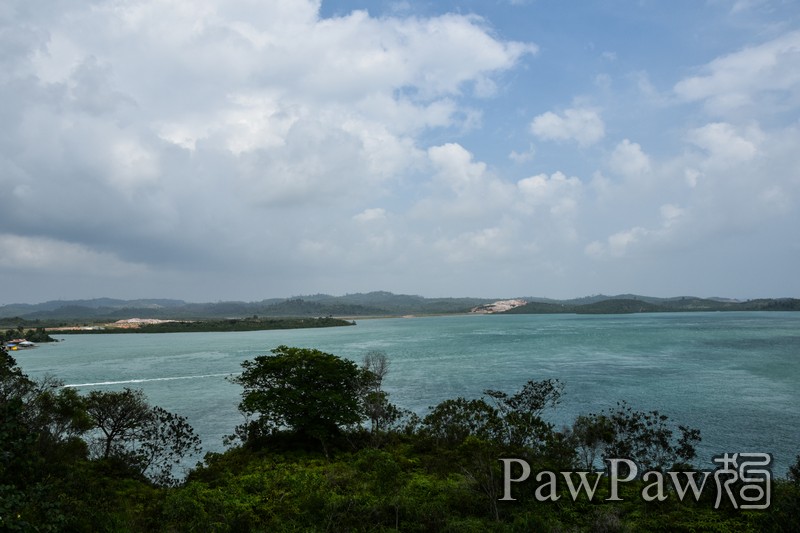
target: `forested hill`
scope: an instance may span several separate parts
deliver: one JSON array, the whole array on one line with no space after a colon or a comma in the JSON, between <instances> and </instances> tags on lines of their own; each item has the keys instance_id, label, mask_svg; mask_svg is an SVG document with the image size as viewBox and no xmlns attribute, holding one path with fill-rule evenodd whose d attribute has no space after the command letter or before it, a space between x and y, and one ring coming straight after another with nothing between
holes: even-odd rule
<instances>
[{"instance_id":1,"label":"forested hill","mask_svg":"<svg viewBox=\"0 0 800 533\"><path fill-rule=\"evenodd\" d=\"M530 301L525 305L508 310L506 314L541 314L564 313L589 314L616 314L658 312L728 311L800 311L800 299L790 298L735 301L724 299L706 299L693 297L665 298L644 297L632 295L623 295L614 297L596 297L559 302L555 301Z\"/></svg>"},{"instance_id":2,"label":"forested hill","mask_svg":"<svg viewBox=\"0 0 800 533\"><path fill-rule=\"evenodd\" d=\"M475 307L495 302L498 298L430 298L379 291L338 296L319 294L285 298L275 298L252 302L231 301L208 303L189 303L181 300L165 299L122 300L106 298L86 300L53 301L37 304L13 304L0 306L0 325L4 324L33 326L39 322L80 321L94 322L119 320L133 317L144 318L192 320L252 317L322 317L326 316L349 317L421 315L469 313ZM690 296L671 298L662 298L625 294L614 296L598 295L568 300L556 300L532 297L522 297L529 303L506 312L515 314L574 313L614 314L621 313L687 311L736 311L759 310L800 311L800 300L795 298L761 299L742 301L719 298L701 298Z\"/></svg>"},{"instance_id":3,"label":"forested hill","mask_svg":"<svg viewBox=\"0 0 800 533\"><path fill-rule=\"evenodd\" d=\"M280 299L269 299L253 302L232 301L209 303L190 303L180 300L157 299L121 300L105 298L89 300L53 301L37 304L13 304L0 306L0 319L14 319L20 321L56 321L63 320L110 321L134 317L165 319L203 319L256 316L265 317L309 317L332 316L360 317L367 316L401 316L405 315L466 313L476 306L488 303L494 300L477 298L428 298L411 295L400 295L387 292L371 292L335 296L320 294Z\"/></svg>"}]
</instances>

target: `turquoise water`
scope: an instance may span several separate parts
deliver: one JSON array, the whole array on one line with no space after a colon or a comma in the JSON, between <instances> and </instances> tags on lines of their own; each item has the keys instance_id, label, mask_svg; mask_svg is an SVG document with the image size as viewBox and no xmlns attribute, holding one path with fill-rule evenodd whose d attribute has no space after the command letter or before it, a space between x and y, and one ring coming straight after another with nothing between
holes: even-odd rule
<instances>
[{"instance_id":1,"label":"turquoise water","mask_svg":"<svg viewBox=\"0 0 800 533\"><path fill-rule=\"evenodd\" d=\"M395 403L421 414L440 401L457 396L478 397L485 388L514 391L529 379L559 378L566 384L563 403L546 416L558 426L571 423L576 415L613 407L621 399L641 410L659 410L677 422L701 429L703 439L696 462L708 467L712 456L724 452L772 452L775 474L783 476L800 448L800 313L692 313L617 315L491 315L362 320L354 327L258 332L60 336L65 341L14 354L23 370L34 378L49 374L85 391L92 389L117 390L125 387L142 388L152 403L186 416L203 440L205 450L222 451L222 438L243 420L236 409L241 389L224 378L239 373L241 362L283 344L324 350L359 362L367 350L383 350L392 363L385 384Z\"/></svg>"}]
</instances>

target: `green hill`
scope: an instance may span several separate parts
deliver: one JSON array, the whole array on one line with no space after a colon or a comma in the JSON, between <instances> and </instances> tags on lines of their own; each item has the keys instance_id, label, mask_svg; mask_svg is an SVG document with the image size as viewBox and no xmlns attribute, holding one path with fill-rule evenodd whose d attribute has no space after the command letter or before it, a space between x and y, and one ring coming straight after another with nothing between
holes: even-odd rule
<instances>
[{"instance_id":1,"label":"green hill","mask_svg":"<svg viewBox=\"0 0 800 533\"><path fill-rule=\"evenodd\" d=\"M706 299L694 297L664 298L641 297L632 295L622 295L618 297L595 296L583 299L568 300L561 303L532 302L506 312L510 314L536 314L559 313L592 314L615 314L669 312L735 311L800 311L800 299L791 298L750 300L742 302L730 300L714 299Z\"/></svg>"},{"instance_id":2,"label":"green hill","mask_svg":"<svg viewBox=\"0 0 800 533\"><path fill-rule=\"evenodd\" d=\"M64 325L70 322L109 322L132 317L181 320L202 320L258 316L267 317L322 317L329 316L352 317L452 314L468 313L472 308L495 302L501 298L430 298L379 291L335 296L325 294L267 299L252 302L230 301L203 303L188 303L181 300L153 299L122 300L107 298L87 300L51 301L38 304L19 303L0 306L0 328L29 327ZM614 296L600 295L564 300L530 297L523 297L529 304L506 311L511 314L586 313L600 314L611 313L714 311L800 311L800 300L795 298L759 299L745 301L687 296L664 298L627 294Z\"/></svg>"}]
</instances>

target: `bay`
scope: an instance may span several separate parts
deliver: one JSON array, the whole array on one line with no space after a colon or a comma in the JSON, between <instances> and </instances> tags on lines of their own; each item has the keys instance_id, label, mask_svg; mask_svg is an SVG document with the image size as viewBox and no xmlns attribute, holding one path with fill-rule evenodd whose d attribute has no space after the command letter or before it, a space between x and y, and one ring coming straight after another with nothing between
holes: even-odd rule
<instances>
[{"instance_id":1,"label":"bay","mask_svg":"<svg viewBox=\"0 0 800 533\"><path fill-rule=\"evenodd\" d=\"M395 404L424 415L430 406L455 396L478 397L488 388L513 392L530 379L558 378L565 383L564 402L545 416L558 427L571 424L576 415L612 408L623 399L636 409L661 411L677 423L701 429L703 440L698 447L697 466L711 467L712 456L727 452L771 452L775 474L784 477L800 448L800 313L735 312L616 315L473 315L359 320L355 327L249 332L91 335L61 335L65 341L14 354L21 368L32 377L53 376L81 390L120 390L125 387L141 388L153 404L186 416L203 440L205 451L223 451L222 438L243 420L237 409L241 389L225 378L239 373L241 362L281 345L315 348L360 362L369 350L382 350L392 362L385 386Z\"/></svg>"}]
</instances>

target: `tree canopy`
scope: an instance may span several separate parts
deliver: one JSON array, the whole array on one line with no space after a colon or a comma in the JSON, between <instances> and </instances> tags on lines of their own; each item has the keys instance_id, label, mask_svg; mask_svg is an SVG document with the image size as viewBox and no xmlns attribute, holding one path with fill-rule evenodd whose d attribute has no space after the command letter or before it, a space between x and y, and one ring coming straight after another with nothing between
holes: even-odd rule
<instances>
[{"instance_id":1,"label":"tree canopy","mask_svg":"<svg viewBox=\"0 0 800 533\"><path fill-rule=\"evenodd\" d=\"M91 419L93 430L90 450L94 458L115 462L162 485L167 485L176 483L172 470L186 456L200 453L200 440L184 417L167 411L160 407L149 405L142 391L126 388L121 391L91 391L86 401L86 409Z\"/></svg>"},{"instance_id":2,"label":"tree canopy","mask_svg":"<svg viewBox=\"0 0 800 533\"><path fill-rule=\"evenodd\" d=\"M242 362L243 373L232 380L244 387L239 410L248 417L257 417L246 424L244 435L245 440L287 429L301 435L313 437L323 442L335 435L344 427L359 424L365 417L361 395L365 381L365 372L353 362L319 350L282 346L272 349L272 355L264 355Z\"/></svg>"}]
</instances>

